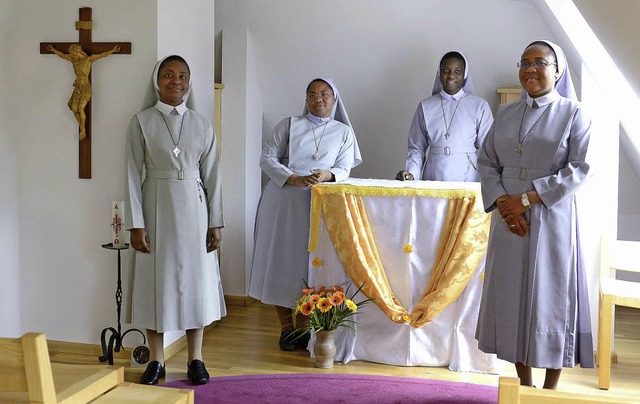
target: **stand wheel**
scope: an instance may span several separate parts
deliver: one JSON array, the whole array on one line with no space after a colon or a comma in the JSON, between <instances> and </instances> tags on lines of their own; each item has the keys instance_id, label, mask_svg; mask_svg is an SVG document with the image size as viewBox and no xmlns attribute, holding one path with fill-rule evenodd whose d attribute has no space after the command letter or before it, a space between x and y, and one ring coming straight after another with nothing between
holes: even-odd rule
<instances>
[{"instance_id":1,"label":"stand wheel","mask_svg":"<svg viewBox=\"0 0 640 404\"><path fill-rule=\"evenodd\" d=\"M150 355L150 351L148 347L144 345L140 345L135 348L132 352L132 360L133 360L138 364L142 365L146 364L149 360Z\"/></svg>"}]
</instances>

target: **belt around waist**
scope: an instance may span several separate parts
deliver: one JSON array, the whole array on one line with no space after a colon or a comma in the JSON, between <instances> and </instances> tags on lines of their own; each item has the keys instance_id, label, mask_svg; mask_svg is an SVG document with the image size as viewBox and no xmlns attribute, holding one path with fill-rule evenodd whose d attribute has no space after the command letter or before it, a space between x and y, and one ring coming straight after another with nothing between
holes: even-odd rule
<instances>
[{"instance_id":1,"label":"belt around waist","mask_svg":"<svg viewBox=\"0 0 640 404\"><path fill-rule=\"evenodd\" d=\"M149 169L146 173L147 178L168 179L182 180L195 179L199 179L200 175L199 170L167 170L153 169Z\"/></svg>"},{"instance_id":2,"label":"belt around waist","mask_svg":"<svg viewBox=\"0 0 640 404\"><path fill-rule=\"evenodd\" d=\"M521 180L531 180L555 174L555 171L533 169L527 168L504 167L502 171L502 177L509 178L518 178Z\"/></svg>"},{"instance_id":3,"label":"belt around waist","mask_svg":"<svg viewBox=\"0 0 640 404\"><path fill-rule=\"evenodd\" d=\"M429 153L435 155L449 155L456 154L475 153L476 149L474 148L461 146L457 147L456 146L450 147L449 146L443 147L438 147L430 146Z\"/></svg>"}]
</instances>

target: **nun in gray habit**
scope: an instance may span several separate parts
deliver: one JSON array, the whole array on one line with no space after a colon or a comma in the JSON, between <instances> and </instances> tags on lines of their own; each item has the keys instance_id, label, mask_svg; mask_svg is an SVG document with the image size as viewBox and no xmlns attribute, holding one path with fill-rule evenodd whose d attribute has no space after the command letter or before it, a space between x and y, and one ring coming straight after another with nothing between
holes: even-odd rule
<instances>
[{"instance_id":1,"label":"nun in gray habit","mask_svg":"<svg viewBox=\"0 0 640 404\"><path fill-rule=\"evenodd\" d=\"M226 314L216 251L221 239L220 230L223 226L220 161L212 125L206 118L186 105L191 86L189 67L183 58L174 55L159 61L154 69L152 80L157 98L155 105L136 114L132 120L126 142L126 224L131 233L130 281L128 301L127 320L137 326L146 328L151 352L150 362L141 378L142 384L156 384L164 374L163 334L168 331L186 330L189 349L187 375L194 384L205 384L210 378L202 361L201 350L204 327Z\"/></svg>"},{"instance_id":2,"label":"nun in gray habit","mask_svg":"<svg viewBox=\"0 0 640 404\"><path fill-rule=\"evenodd\" d=\"M301 315L294 326L292 311L308 277L308 246L310 217L311 186L321 182L346 180L349 176L350 170L362 161L357 141L339 93L331 79L318 78L311 81L307 88L305 108L302 115L285 118L275 127L264 143L259 165L269 179L262 193L256 215L255 228L255 243L249 285L249 295L265 303L274 305L281 324L280 349L288 351L294 350L297 345L306 349L308 334L300 338L306 326Z\"/></svg>"},{"instance_id":3,"label":"nun in gray habit","mask_svg":"<svg viewBox=\"0 0 640 404\"><path fill-rule=\"evenodd\" d=\"M479 160L482 194L485 210L493 213L487 253L484 286L476 334L481 350L513 363L523 385L532 385L531 367L546 368L545 388L556 389L562 367L594 367L594 359L585 269L582 257L575 199L575 192L587 178L589 166L585 161L591 130L591 121L576 98L564 54L560 47L548 41L536 41L527 46L519 64L519 79L526 95L520 102L501 105L481 150Z\"/></svg>"}]
</instances>

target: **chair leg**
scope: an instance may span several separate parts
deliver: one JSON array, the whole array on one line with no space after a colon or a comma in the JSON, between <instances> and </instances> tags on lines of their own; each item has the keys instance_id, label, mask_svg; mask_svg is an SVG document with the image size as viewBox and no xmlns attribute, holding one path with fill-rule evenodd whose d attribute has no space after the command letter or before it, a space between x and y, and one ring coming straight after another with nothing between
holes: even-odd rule
<instances>
[{"instance_id":1,"label":"chair leg","mask_svg":"<svg viewBox=\"0 0 640 404\"><path fill-rule=\"evenodd\" d=\"M609 389L610 385L611 357L611 351L613 335L613 304L611 296L601 294L600 298L599 315L598 345L599 379L599 383L598 384L600 389Z\"/></svg>"}]
</instances>

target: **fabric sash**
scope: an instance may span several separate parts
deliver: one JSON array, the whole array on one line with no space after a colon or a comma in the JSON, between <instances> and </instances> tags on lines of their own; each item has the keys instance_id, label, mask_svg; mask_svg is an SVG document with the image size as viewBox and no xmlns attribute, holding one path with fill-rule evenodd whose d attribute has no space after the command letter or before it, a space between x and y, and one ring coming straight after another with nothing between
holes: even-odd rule
<instances>
[{"instance_id":1,"label":"fabric sash","mask_svg":"<svg viewBox=\"0 0 640 404\"><path fill-rule=\"evenodd\" d=\"M417 328L422 327L434 319L451 303L459 297L477 269L486 250L490 224L490 214L485 214L475 192L466 190L435 190L383 189L382 192L410 193L414 195L423 191L448 194L449 202L446 217L429 282L423 295L411 314L398 300L392 291L376 246L361 197L362 187L344 186L312 187L311 229L309 251L315 251L320 214L324 217L325 224L333 244L346 272L356 286L363 285L361 292L370 299L393 321L399 323L408 323Z\"/></svg>"}]
</instances>

